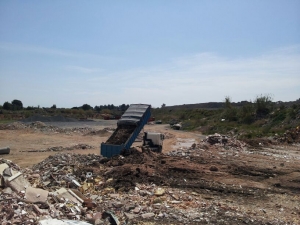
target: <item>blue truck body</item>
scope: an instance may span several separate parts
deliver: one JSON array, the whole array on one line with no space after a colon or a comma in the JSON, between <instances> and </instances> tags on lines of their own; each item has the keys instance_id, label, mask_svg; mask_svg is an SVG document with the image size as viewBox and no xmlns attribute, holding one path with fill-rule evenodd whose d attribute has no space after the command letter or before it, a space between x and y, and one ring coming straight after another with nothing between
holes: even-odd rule
<instances>
[{"instance_id":1,"label":"blue truck body","mask_svg":"<svg viewBox=\"0 0 300 225\"><path fill-rule=\"evenodd\" d=\"M117 128L114 132L106 142L101 144L100 148L100 152L103 157L111 158L112 156L121 154L122 151L128 151L135 140L143 128L147 123L151 115L151 111L150 110L151 106L144 104L132 104L125 112L122 116L117 123ZM120 132L122 134L122 138L119 137Z\"/></svg>"}]
</instances>

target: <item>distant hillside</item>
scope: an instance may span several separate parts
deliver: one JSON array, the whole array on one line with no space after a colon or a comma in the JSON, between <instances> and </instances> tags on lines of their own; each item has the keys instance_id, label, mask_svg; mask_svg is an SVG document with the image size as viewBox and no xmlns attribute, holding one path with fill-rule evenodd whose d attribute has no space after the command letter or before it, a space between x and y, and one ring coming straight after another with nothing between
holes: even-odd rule
<instances>
[{"instance_id":1,"label":"distant hillside","mask_svg":"<svg viewBox=\"0 0 300 225\"><path fill-rule=\"evenodd\" d=\"M163 108L167 109L220 109L224 107L224 102L209 102L207 103L186 104L182 105L166 106ZM275 104L279 105L283 105L287 107L289 107L293 105L294 104L300 104L300 97L299 99L295 101L283 102L282 101L274 102ZM231 104L232 106L237 107L241 107L244 105L251 103L252 102L246 101L236 102L238 103L232 102Z\"/></svg>"}]
</instances>

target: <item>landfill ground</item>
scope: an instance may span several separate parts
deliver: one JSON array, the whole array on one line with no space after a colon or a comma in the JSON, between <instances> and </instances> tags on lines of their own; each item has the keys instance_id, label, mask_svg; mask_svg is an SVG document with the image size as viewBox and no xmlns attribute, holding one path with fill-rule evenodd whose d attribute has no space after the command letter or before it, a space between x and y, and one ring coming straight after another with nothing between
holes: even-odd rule
<instances>
[{"instance_id":1,"label":"landfill ground","mask_svg":"<svg viewBox=\"0 0 300 225\"><path fill-rule=\"evenodd\" d=\"M103 126L61 128L57 126L50 126L40 122L34 122L30 124L17 123L0 127L0 148L10 146L10 155L0 155L0 165L6 165L11 169L11 173L21 172L24 180L34 189L19 189L10 183L9 173L3 174L0 201L0 215L3 224L37 224L44 219L64 219L85 221L92 224L232 224L300 224L300 143L280 144L275 141L261 141L258 147L253 147L232 137L217 135L207 137L197 133L173 130L167 125L146 125L144 130L165 133L165 138L162 154L140 149L141 141L135 142L131 154L126 156L116 156L109 160L100 156L100 144L108 139L116 127L115 123ZM77 197L68 199L64 193L71 189ZM33 198L30 191L37 194Z\"/></svg>"}]
</instances>

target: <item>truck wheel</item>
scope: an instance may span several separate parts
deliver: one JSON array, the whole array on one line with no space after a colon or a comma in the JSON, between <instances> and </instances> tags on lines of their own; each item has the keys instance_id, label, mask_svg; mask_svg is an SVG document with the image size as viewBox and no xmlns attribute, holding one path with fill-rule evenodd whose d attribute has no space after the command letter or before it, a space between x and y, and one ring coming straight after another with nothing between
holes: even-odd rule
<instances>
[{"instance_id":1,"label":"truck wheel","mask_svg":"<svg viewBox=\"0 0 300 225\"><path fill-rule=\"evenodd\" d=\"M158 152L161 153L162 151L162 146L159 146L158 148Z\"/></svg>"}]
</instances>

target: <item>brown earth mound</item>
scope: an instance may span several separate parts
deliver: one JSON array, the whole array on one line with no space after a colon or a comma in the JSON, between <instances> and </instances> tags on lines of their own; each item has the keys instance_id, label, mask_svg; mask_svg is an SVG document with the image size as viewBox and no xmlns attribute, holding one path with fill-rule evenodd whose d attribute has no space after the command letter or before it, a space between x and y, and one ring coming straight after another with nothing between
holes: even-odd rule
<instances>
[{"instance_id":1,"label":"brown earth mound","mask_svg":"<svg viewBox=\"0 0 300 225\"><path fill-rule=\"evenodd\" d=\"M124 144L128 139L133 132L136 127L134 126L119 126L115 132L113 134L107 141L106 143L116 145Z\"/></svg>"}]
</instances>

